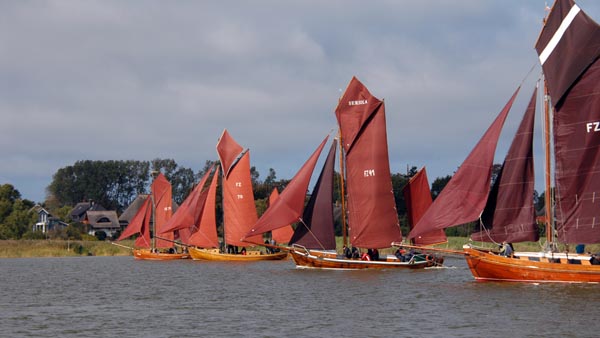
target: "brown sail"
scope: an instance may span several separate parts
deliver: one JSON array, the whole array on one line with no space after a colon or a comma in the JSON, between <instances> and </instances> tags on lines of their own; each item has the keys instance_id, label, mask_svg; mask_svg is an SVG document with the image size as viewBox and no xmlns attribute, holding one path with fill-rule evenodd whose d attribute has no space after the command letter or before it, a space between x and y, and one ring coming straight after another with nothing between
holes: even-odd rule
<instances>
[{"instance_id":1,"label":"brown sail","mask_svg":"<svg viewBox=\"0 0 600 338\"><path fill-rule=\"evenodd\" d=\"M342 144L345 151L348 221L351 242L353 246L368 248L383 248L390 247L392 242L399 242L402 238L400 230L392 187L389 163L384 103L373 96L359 80L353 77L338 105L335 112L340 127Z\"/></svg>"},{"instance_id":2,"label":"brown sail","mask_svg":"<svg viewBox=\"0 0 600 338\"><path fill-rule=\"evenodd\" d=\"M518 88L483 136L434 202L409 234L409 238L416 239L433 230L446 228L476 220L484 209L490 189L491 173L495 150L502 127L519 89Z\"/></svg>"},{"instance_id":3,"label":"brown sail","mask_svg":"<svg viewBox=\"0 0 600 338\"><path fill-rule=\"evenodd\" d=\"M291 225L292 224L288 224L283 227L272 230L272 239L277 243L288 243L291 238L293 234L294 230ZM274 203L277 198L279 198L279 191L275 187L269 197L269 208Z\"/></svg>"},{"instance_id":4,"label":"brown sail","mask_svg":"<svg viewBox=\"0 0 600 338\"><path fill-rule=\"evenodd\" d=\"M532 95L528 107L510 147L504 162L488 198L485 208L481 217L482 231L470 235L473 240L500 243L504 241L511 242L538 241L539 237L538 228L535 221L535 210L533 202L534 182L533 139L533 131L535 115L537 88Z\"/></svg>"},{"instance_id":5,"label":"brown sail","mask_svg":"<svg viewBox=\"0 0 600 338\"><path fill-rule=\"evenodd\" d=\"M206 182L214 167L211 167L203 176L200 181L192 191L165 225L159 234L161 237L163 233L179 230L179 231L190 228L195 230L204 206L204 199L206 198L206 194L202 194Z\"/></svg>"},{"instance_id":6,"label":"brown sail","mask_svg":"<svg viewBox=\"0 0 600 338\"><path fill-rule=\"evenodd\" d=\"M410 228L411 229L417 224L432 203L432 199L426 171L425 166L410 179L408 183L403 189L403 193L407 207L407 215ZM443 229L439 229L424 234L412 242L418 245L429 245L443 243L447 242L447 238Z\"/></svg>"},{"instance_id":7,"label":"brown sail","mask_svg":"<svg viewBox=\"0 0 600 338\"><path fill-rule=\"evenodd\" d=\"M288 184L281 194L252 227L247 235L250 236L254 234L262 234L268 231L283 227L291 223L299 221L300 216L304 208L306 194L311 176L320 154L329 136L327 136Z\"/></svg>"},{"instance_id":8,"label":"brown sail","mask_svg":"<svg viewBox=\"0 0 600 338\"><path fill-rule=\"evenodd\" d=\"M554 134L556 228L559 241L569 243L600 243L600 154L600 63L597 59L600 55L600 27L571 0L562 0L555 3L536 46L554 108L553 128Z\"/></svg>"},{"instance_id":9,"label":"brown sail","mask_svg":"<svg viewBox=\"0 0 600 338\"><path fill-rule=\"evenodd\" d=\"M217 167L214 174L209 188L207 192L201 208L202 211L199 219L196 224L198 228L189 238L188 244L202 248L218 248L219 244L216 226L216 190L219 173L219 168Z\"/></svg>"},{"instance_id":10,"label":"brown sail","mask_svg":"<svg viewBox=\"0 0 600 338\"><path fill-rule=\"evenodd\" d=\"M335 155L337 143L334 139L332 144L322 170L316 183L308 203L303 213L302 222L298 224L291 240L289 244L297 244L309 249L336 250L336 243L334 229L333 202L333 185L335 161Z\"/></svg>"},{"instance_id":11,"label":"brown sail","mask_svg":"<svg viewBox=\"0 0 600 338\"><path fill-rule=\"evenodd\" d=\"M120 241L132 236L136 234L139 234L134 243L135 247L146 248L151 248L150 231L150 223L152 207L151 206L151 198L148 196L144 201L142 205L138 210L134 217L131 220L129 224L121 234L117 240Z\"/></svg>"},{"instance_id":12,"label":"brown sail","mask_svg":"<svg viewBox=\"0 0 600 338\"><path fill-rule=\"evenodd\" d=\"M163 228L172 215L172 192L171 185L162 173L160 173L153 182L151 186L153 200L155 205L154 216L154 230L156 234L162 233ZM173 232L163 233L163 236L166 240L155 238L155 248L169 248L173 247L174 236Z\"/></svg>"}]
</instances>

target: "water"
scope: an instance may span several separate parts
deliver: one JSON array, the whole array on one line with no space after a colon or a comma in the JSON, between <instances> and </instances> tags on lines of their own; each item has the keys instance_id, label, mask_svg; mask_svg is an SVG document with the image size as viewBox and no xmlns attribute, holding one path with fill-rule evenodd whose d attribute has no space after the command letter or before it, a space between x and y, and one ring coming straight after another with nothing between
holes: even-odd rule
<instances>
[{"instance_id":1,"label":"water","mask_svg":"<svg viewBox=\"0 0 600 338\"><path fill-rule=\"evenodd\" d=\"M495 283L475 282L463 259L446 258L450 268L421 271L321 271L296 269L291 261L244 263L200 262L190 260L165 262L136 261L131 257L82 257L63 258L0 259L0 336L7 337L327 337L480 337L484 336L555 337L596 337L598 329L596 307L600 300L599 285L587 285Z\"/></svg>"}]
</instances>

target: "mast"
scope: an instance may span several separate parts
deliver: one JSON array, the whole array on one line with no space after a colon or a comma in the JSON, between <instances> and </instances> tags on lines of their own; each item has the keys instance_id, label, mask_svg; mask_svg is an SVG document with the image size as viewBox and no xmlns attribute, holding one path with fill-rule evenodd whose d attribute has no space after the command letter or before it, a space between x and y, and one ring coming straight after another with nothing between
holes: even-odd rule
<instances>
[{"instance_id":1,"label":"mast","mask_svg":"<svg viewBox=\"0 0 600 338\"><path fill-rule=\"evenodd\" d=\"M342 210L341 214L342 220L342 227L343 245L347 247L347 239L346 218L345 197L344 182L344 178L345 170L343 157L343 145L341 133L341 129L340 128L338 139L339 137L340 155L339 157L340 161L340 188L341 206Z\"/></svg>"},{"instance_id":2,"label":"mast","mask_svg":"<svg viewBox=\"0 0 600 338\"><path fill-rule=\"evenodd\" d=\"M548 244L553 244L553 235L554 231L552 203L551 180L551 152L550 147L551 143L550 136L550 109L548 89L544 80L544 135L545 143L544 141L545 149L545 212L546 220L545 224L546 230L546 239Z\"/></svg>"},{"instance_id":3,"label":"mast","mask_svg":"<svg viewBox=\"0 0 600 338\"><path fill-rule=\"evenodd\" d=\"M151 252L154 252L156 248L156 207L154 198L154 194L152 186L151 187L151 194L150 192L151 204L152 226L151 230L152 234L151 239ZM154 170L151 173L154 183L154 181L158 175L159 172Z\"/></svg>"}]
</instances>

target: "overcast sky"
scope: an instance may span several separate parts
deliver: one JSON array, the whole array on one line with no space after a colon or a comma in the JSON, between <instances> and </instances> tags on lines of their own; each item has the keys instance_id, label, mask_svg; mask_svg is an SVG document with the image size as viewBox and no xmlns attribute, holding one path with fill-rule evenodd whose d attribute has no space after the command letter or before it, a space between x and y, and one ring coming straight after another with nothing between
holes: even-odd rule
<instances>
[{"instance_id":1,"label":"overcast sky","mask_svg":"<svg viewBox=\"0 0 600 338\"><path fill-rule=\"evenodd\" d=\"M11 183L27 199L42 202L54 172L79 160L147 160L172 157L178 164L198 171L207 160L216 160L215 143L225 127L242 147L250 148L251 161L265 179L269 168L275 168L278 178L291 178L328 132L337 127L334 112L338 99L353 75L358 77L378 99L385 99L391 171L405 173L407 166L427 167L430 182L457 169L520 83L526 80L503 132L495 161L501 163L541 70L533 46L541 28L546 0L398 1L74 1L54 1L1 1L0 11L0 184ZM600 20L600 1L580 0L577 4L595 20ZM536 140L536 154L540 154L541 140Z\"/></svg>"}]
</instances>

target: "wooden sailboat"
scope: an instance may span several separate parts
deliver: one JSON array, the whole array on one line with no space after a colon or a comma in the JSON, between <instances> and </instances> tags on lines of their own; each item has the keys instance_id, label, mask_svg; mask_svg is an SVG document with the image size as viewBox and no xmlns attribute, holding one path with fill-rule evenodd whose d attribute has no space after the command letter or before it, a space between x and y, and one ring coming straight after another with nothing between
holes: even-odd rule
<instances>
[{"instance_id":1,"label":"wooden sailboat","mask_svg":"<svg viewBox=\"0 0 600 338\"><path fill-rule=\"evenodd\" d=\"M287 252L279 252L270 254L255 250L251 251L246 249L251 243L262 244L262 236L256 236L248 238L244 242L242 239L248 230L257 220L257 216L251 182L249 151L244 150L225 129L217 145L217 152L223 169L222 180L224 227L224 246L219 246L216 230L215 201L217 172L213 179L198 231L190 237L190 244L194 246L188 249L191 256L194 260L235 261L279 260L287 257ZM242 247L241 252L238 247Z\"/></svg>"},{"instance_id":2,"label":"wooden sailboat","mask_svg":"<svg viewBox=\"0 0 600 338\"><path fill-rule=\"evenodd\" d=\"M171 185L161 172L160 172L151 185L151 193L142 206L133 218L130 223L117 240L118 241L125 239L135 234L139 234L135 241L133 255L135 259L148 260L172 260L190 258L186 253L176 253L173 248L173 242L174 236L173 232L167 232L163 234L163 239L157 238L154 234L161 233L163 228L172 215L172 198Z\"/></svg>"},{"instance_id":3,"label":"wooden sailboat","mask_svg":"<svg viewBox=\"0 0 600 338\"><path fill-rule=\"evenodd\" d=\"M547 211L547 245L543 252L515 252L504 257L493 250L477 248L472 245L465 245L463 252L473 275L478 280L533 282L600 282L600 263L593 255L557 252L557 243L570 244L600 243L599 201L596 196L600 189L600 108L600 64L598 60L600 53L600 27L571 0L558 0L554 4L536 45L547 87L554 111L553 118L556 202L546 201L546 208L555 207L554 211ZM532 200L533 184L533 166L531 152L533 117L536 93L535 92L489 198L483 190L490 177L472 171L474 181L464 182L467 178L461 167L408 237L417 238L425 231L444 228L475 220L481 215L481 231L472 235L477 240L516 242L537 240ZM470 200L469 205L458 205L451 200L477 194L478 198ZM471 183L481 189L477 191L469 189L461 195L457 190L468 186L463 183ZM546 186L546 195L550 195L549 177ZM550 167L547 163L547 176ZM495 144L496 140L487 140Z\"/></svg>"},{"instance_id":4,"label":"wooden sailboat","mask_svg":"<svg viewBox=\"0 0 600 338\"><path fill-rule=\"evenodd\" d=\"M390 248L392 242L402 240L392 189L388 158L385 119L385 110L383 102L372 96L360 81L353 77L336 111L341 131L343 147L345 151L350 232L352 246L373 249ZM394 255L378 258L351 259L336 253L333 232L333 220L332 203L335 142L333 144L307 207L304 210L304 200L310 178L318 157L326 141L325 139L282 193L274 205L269 208L248 234L264 233L292 222L299 222L291 241L290 253L298 268L339 269L355 269L424 268L436 263L417 255L408 261L403 261Z\"/></svg>"}]
</instances>

